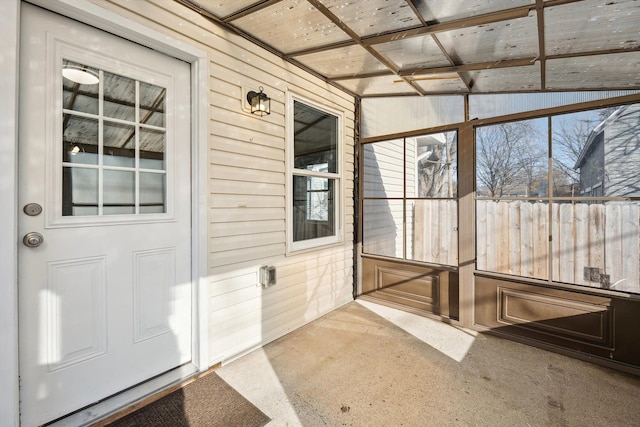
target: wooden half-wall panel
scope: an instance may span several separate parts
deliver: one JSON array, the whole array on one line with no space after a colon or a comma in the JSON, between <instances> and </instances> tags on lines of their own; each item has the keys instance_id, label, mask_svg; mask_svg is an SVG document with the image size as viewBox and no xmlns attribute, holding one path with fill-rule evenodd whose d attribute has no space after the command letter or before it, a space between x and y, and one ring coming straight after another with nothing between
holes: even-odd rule
<instances>
[{"instance_id":1,"label":"wooden half-wall panel","mask_svg":"<svg viewBox=\"0 0 640 427\"><path fill-rule=\"evenodd\" d=\"M375 258L363 257L362 270L362 292L370 297L445 317L458 318L458 287L457 272L437 269L420 265L416 263L408 263L400 261L386 260Z\"/></svg>"},{"instance_id":2,"label":"wooden half-wall panel","mask_svg":"<svg viewBox=\"0 0 640 427\"><path fill-rule=\"evenodd\" d=\"M640 301L629 298L553 288L488 277L476 276L474 301L475 311L475 324L483 329L488 327L493 333L526 341L548 344L566 351L622 363L640 368L640 341L633 337L635 326L640 323Z\"/></svg>"}]
</instances>

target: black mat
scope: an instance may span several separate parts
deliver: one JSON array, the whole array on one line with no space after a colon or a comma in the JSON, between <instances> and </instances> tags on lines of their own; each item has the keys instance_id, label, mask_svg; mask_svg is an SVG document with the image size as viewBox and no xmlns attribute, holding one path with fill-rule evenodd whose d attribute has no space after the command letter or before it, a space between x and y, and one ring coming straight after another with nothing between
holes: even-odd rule
<instances>
[{"instance_id":1,"label":"black mat","mask_svg":"<svg viewBox=\"0 0 640 427\"><path fill-rule=\"evenodd\" d=\"M233 427L237 426L250 427L261 427L269 422L270 418L248 401L215 373L210 373L190 384L108 425L115 427L146 426L166 426L177 427L182 426Z\"/></svg>"}]
</instances>

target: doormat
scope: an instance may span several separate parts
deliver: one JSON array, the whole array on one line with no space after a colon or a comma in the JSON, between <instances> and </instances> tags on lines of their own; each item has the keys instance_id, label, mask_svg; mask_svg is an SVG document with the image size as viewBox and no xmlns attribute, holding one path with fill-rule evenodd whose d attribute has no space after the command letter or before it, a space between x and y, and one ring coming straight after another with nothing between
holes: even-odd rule
<instances>
[{"instance_id":1,"label":"doormat","mask_svg":"<svg viewBox=\"0 0 640 427\"><path fill-rule=\"evenodd\" d=\"M197 426L218 427L240 426L247 427L261 427L272 420L235 390L214 372L206 375L158 400L153 402L130 414L106 425L116 427L148 426L167 427Z\"/></svg>"}]
</instances>

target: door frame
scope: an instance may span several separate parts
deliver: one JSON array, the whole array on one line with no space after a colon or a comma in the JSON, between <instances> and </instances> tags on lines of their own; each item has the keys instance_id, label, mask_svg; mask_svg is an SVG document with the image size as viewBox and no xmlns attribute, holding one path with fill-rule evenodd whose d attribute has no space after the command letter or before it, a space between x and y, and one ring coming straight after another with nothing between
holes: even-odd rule
<instances>
[{"instance_id":1,"label":"door frame","mask_svg":"<svg viewBox=\"0 0 640 427\"><path fill-rule=\"evenodd\" d=\"M209 62L207 52L108 10L87 0L28 0L33 4L111 33L187 62L191 65L191 104L192 110L191 137L191 169L192 198L191 207L192 259L191 266L192 288L192 362L201 372L209 368L208 351L207 245L208 125ZM0 36L6 43L2 53L10 60L0 61L0 115L3 119L0 123L0 342L4 343L0 348L0 390L0 419L7 421L7 425L19 426L18 307L17 259L18 245L17 227L18 221L18 162L18 113L20 18L20 7L22 0L6 0L0 3Z\"/></svg>"}]
</instances>

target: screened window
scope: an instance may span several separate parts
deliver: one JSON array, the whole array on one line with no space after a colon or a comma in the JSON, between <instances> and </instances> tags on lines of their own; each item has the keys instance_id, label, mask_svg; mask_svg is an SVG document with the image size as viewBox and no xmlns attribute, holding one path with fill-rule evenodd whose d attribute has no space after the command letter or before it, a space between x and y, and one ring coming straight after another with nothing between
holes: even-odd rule
<instances>
[{"instance_id":1,"label":"screened window","mask_svg":"<svg viewBox=\"0 0 640 427\"><path fill-rule=\"evenodd\" d=\"M290 129L290 145L292 156L291 178L292 190L291 198L292 202L290 220L290 243L293 250L301 249L341 241L339 214L340 210L339 197L341 185L340 154L340 116L297 99L293 99Z\"/></svg>"},{"instance_id":2,"label":"screened window","mask_svg":"<svg viewBox=\"0 0 640 427\"><path fill-rule=\"evenodd\" d=\"M636 104L546 117L539 119L476 128L476 210L477 266L480 270L599 288L640 293L640 105Z\"/></svg>"},{"instance_id":3,"label":"screened window","mask_svg":"<svg viewBox=\"0 0 640 427\"><path fill-rule=\"evenodd\" d=\"M365 254L377 255L444 265L457 266L458 262L457 240L457 131L439 133L370 143L364 146L363 173L364 186L363 203L363 250Z\"/></svg>"}]
</instances>

